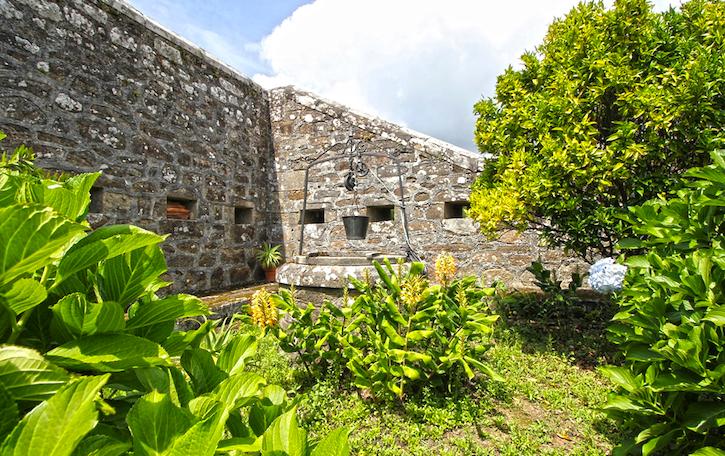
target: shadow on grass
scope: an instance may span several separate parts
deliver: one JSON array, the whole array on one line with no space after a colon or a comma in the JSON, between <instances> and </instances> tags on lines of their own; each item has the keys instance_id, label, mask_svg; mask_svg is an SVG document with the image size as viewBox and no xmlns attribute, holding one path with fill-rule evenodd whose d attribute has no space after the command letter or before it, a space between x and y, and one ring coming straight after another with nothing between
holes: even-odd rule
<instances>
[{"instance_id":1,"label":"shadow on grass","mask_svg":"<svg viewBox=\"0 0 725 456\"><path fill-rule=\"evenodd\" d=\"M523 352L553 352L567 357L579 367L591 369L601 365L617 363L619 358L616 348L607 338L607 327L616 311L616 305L607 300L601 301L577 300L573 302L557 302L549 300L544 295L533 293L528 294L516 293L499 299L496 305L496 310L501 316L501 323L498 330L512 333L523 342L522 346Z\"/></svg>"}]
</instances>

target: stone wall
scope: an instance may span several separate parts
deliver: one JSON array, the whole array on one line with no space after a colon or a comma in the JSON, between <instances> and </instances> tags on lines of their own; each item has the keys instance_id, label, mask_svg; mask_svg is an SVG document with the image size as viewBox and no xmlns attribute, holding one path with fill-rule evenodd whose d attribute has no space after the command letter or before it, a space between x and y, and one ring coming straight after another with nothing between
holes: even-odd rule
<instances>
[{"instance_id":1,"label":"stone wall","mask_svg":"<svg viewBox=\"0 0 725 456\"><path fill-rule=\"evenodd\" d=\"M335 142L343 141L351 134L368 142L372 150L396 155L401 164L412 247L430 264L441 252L451 252L457 259L463 273L482 274L488 282L499 278L511 286L522 288L531 286L531 274L524 269L539 256L563 278L568 278L571 270L584 265L560 252L541 246L535 232L503 232L499 240L489 241L479 234L478 228L469 218L460 218L462 206L467 202L471 185L482 165L482 156L385 121L352 111L348 108L291 87L271 90L270 102L279 206L281 223L273 237L282 237L288 257L297 254L304 187L304 171L310 162ZM357 197L343 187L343 179L349 168L348 160L339 152L331 151L324 156L341 158L309 169L308 208L323 211L324 222L305 225L304 254L323 252L335 254L355 254L377 252L388 254L404 254L404 243L400 209L396 209L392 221L371 222L366 241L350 241L346 239L341 217L358 212L363 215L394 203L387 189L397 192L399 175L390 159L365 159L372 172L359 181Z\"/></svg>"},{"instance_id":2,"label":"stone wall","mask_svg":"<svg viewBox=\"0 0 725 456\"><path fill-rule=\"evenodd\" d=\"M103 170L103 175L94 191L93 223L132 223L170 236L165 244L170 278L177 290L197 292L243 285L253 280L255 264L253 253L277 222L271 215L279 212L268 190L274 180L267 93L260 87L192 45L150 21L124 3L113 0L0 0L0 128L9 136L2 146L6 151L23 142L35 149L42 167L71 172ZM167 198L179 200L192 210L192 221L166 219Z\"/></svg>"},{"instance_id":3,"label":"stone wall","mask_svg":"<svg viewBox=\"0 0 725 456\"><path fill-rule=\"evenodd\" d=\"M578 263L559 252L540 247L535 232L505 232L498 241L486 241L471 221L461 217L471 184L481 166L481 156L290 87L266 91L195 46L150 21L128 5L115 0L0 0L0 129L8 134L5 151L22 142L34 148L43 167L72 173L101 170L104 174L93 191L92 224L132 223L170 236L164 245L174 289L199 293L242 286L262 278L253 251L263 242L283 243L287 259L297 254L305 167L334 142L345 141L350 134L368 142L373 151L397 156L403 172L412 247L430 263L441 252L453 252L465 273L483 273L488 281L498 278L519 287L531 284L525 267L538 256L565 277ZM359 182L357 195L344 190L342 182L349 165L346 160L333 161L311 170L310 207L323 223L307 224L305 252L402 254L405 250L400 210L394 208L398 174L390 159L365 159L372 172ZM355 212L391 219L372 222L366 241L346 241L341 217ZM167 218L167 202L189 207L192 220Z\"/></svg>"}]
</instances>

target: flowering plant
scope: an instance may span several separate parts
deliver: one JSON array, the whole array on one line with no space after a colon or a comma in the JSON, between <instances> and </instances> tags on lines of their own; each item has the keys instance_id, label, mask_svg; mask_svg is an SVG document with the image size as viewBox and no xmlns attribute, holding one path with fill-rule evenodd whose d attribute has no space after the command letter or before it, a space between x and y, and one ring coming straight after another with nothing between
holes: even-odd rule
<instances>
[{"instance_id":1,"label":"flowering plant","mask_svg":"<svg viewBox=\"0 0 725 456\"><path fill-rule=\"evenodd\" d=\"M269 293L263 288L254 293L251 300L250 307L250 312L253 322L258 326L264 330L267 327L274 326L278 320L278 310Z\"/></svg>"},{"instance_id":2,"label":"flowering plant","mask_svg":"<svg viewBox=\"0 0 725 456\"><path fill-rule=\"evenodd\" d=\"M589 271L589 276L588 281L590 286L597 292L601 294L608 294L614 292L622 291L622 286L627 269L625 265L616 264L614 258L603 258L592 265Z\"/></svg>"}]
</instances>

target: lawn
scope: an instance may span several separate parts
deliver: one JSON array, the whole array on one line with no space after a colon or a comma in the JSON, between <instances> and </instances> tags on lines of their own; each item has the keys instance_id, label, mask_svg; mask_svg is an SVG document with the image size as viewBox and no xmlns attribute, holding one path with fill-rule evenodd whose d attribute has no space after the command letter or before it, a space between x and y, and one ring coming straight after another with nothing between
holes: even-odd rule
<instances>
[{"instance_id":1,"label":"lawn","mask_svg":"<svg viewBox=\"0 0 725 456\"><path fill-rule=\"evenodd\" d=\"M345 377L331 371L325 378L311 378L278 348L275 337L269 335L264 338L254 368L262 373L272 382L279 383L298 394L300 422L314 435L325 435L341 425L351 429L350 443L354 455L473 455L608 454L620 437L618 427L598 410L612 387L596 370L596 365L610 361L611 348L606 340L604 327L611 311L606 304L596 304L584 313L579 308L557 313L556 319L529 319L522 316L522 307L509 302L495 331L495 345L486 355L489 363L505 378L505 382L493 382L479 378L456 385L448 393L424 387L401 402L376 402L363 392L351 386ZM522 299L520 303L531 303L531 299Z\"/></svg>"}]
</instances>

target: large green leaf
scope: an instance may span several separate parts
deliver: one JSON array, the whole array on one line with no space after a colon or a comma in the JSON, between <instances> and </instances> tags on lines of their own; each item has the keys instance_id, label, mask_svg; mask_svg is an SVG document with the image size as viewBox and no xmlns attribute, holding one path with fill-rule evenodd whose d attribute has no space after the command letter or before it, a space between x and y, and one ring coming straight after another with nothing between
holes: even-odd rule
<instances>
[{"instance_id":1,"label":"large green leaf","mask_svg":"<svg viewBox=\"0 0 725 456\"><path fill-rule=\"evenodd\" d=\"M156 245L151 245L144 248L136 249L123 255L118 255L103 262L98 271L100 292L104 300L109 300L118 302L125 308L133 303L144 294L153 290L153 286L159 281L159 276L166 271L166 264L162 250Z\"/></svg>"},{"instance_id":2,"label":"large green leaf","mask_svg":"<svg viewBox=\"0 0 725 456\"><path fill-rule=\"evenodd\" d=\"M712 447L703 447L694 452L689 455L692 456L725 456L725 450L719 449Z\"/></svg>"},{"instance_id":3,"label":"large green leaf","mask_svg":"<svg viewBox=\"0 0 725 456\"><path fill-rule=\"evenodd\" d=\"M0 209L0 286L6 285L16 278L22 275L32 273L58 259L65 250L85 229L82 225L71 222L56 215L50 209L37 207L12 205L8 207Z\"/></svg>"},{"instance_id":4,"label":"large green leaf","mask_svg":"<svg viewBox=\"0 0 725 456\"><path fill-rule=\"evenodd\" d=\"M174 333L176 322L175 320L170 320L163 322L154 324L149 326L145 326L129 330L130 333L142 338L143 338L162 344ZM130 313L133 308L135 304L129 312Z\"/></svg>"},{"instance_id":5,"label":"large green leaf","mask_svg":"<svg viewBox=\"0 0 725 456\"><path fill-rule=\"evenodd\" d=\"M685 426L690 429L697 432L703 432L712 426L717 427L725 425L725 403L719 402L694 402L687 410L683 418Z\"/></svg>"},{"instance_id":6,"label":"large green leaf","mask_svg":"<svg viewBox=\"0 0 725 456\"><path fill-rule=\"evenodd\" d=\"M310 456L348 456L350 452L348 439L349 431L345 428L340 428L330 432L327 437L320 441L310 454Z\"/></svg>"},{"instance_id":7,"label":"large green leaf","mask_svg":"<svg viewBox=\"0 0 725 456\"><path fill-rule=\"evenodd\" d=\"M710 321L714 323L719 326L725 326L725 306L714 307L710 308L706 315L703 319Z\"/></svg>"},{"instance_id":8,"label":"large green leaf","mask_svg":"<svg viewBox=\"0 0 725 456\"><path fill-rule=\"evenodd\" d=\"M400 293L400 288L392 281L391 276L381 265L381 264L374 260L372 263L376 270L380 279L382 280L386 287L389 292L394 293ZM388 264L389 267L389 261Z\"/></svg>"},{"instance_id":9,"label":"large green leaf","mask_svg":"<svg viewBox=\"0 0 725 456\"><path fill-rule=\"evenodd\" d=\"M107 260L134 250L157 244L163 241L164 237L138 227L127 225L113 225L99 228L73 245L60 262L58 268L55 287L78 272L91 266L96 265L103 260Z\"/></svg>"},{"instance_id":10,"label":"large green leaf","mask_svg":"<svg viewBox=\"0 0 725 456\"><path fill-rule=\"evenodd\" d=\"M181 407L181 401L175 380L172 371L178 371L177 367L150 367L146 368L140 368L134 369L137 378L147 392L155 391L161 393L168 394L173 404ZM180 371L178 374L183 376Z\"/></svg>"},{"instance_id":11,"label":"large green leaf","mask_svg":"<svg viewBox=\"0 0 725 456\"><path fill-rule=\"evenodd\" d=\"M174 331L166 340L162 342L162 345L171 356L178 356L182 354L186 348L190 346L196 348L198 347L200 342L214 329L214 321L208 320L195 330L185 331Z\"/></svg>"},{"instance_id":12,"label":"large green leaf","mask_svg":"<svg viewBox=\"0 0 725 456\"><path fill-rule=\"evenodd\" d=\"M25 416L3 443L0 452L4 456L16 455L21 456L35 455L52 456L69 456L83 438L97 423L97 414L95 403L99 392L108 379L108 375L79 378L63 386L53 397L41 403Z\"/></svg>"},{"instance_id":13,"label":"large green leaf","mask_svg":"<svg viewBox=\"0 0 725 456\"><path fill-rule=\"evenodd\" d=\"M5 439L6 437L18 423L20 420L18 405L13 399L9 392L0 383L0 441Z\"/></svg>"},{"instance_id":14,"label":"large green leaf","mask_svg":"<svg viewBox=\"0 0 725 456\"><path fill-rule=\"evenodd\" d=\"M248 422L255 435L261 436L276 418L286 411L287 405L287 398L286 391L281 387L277 385L267 385L262 391L263 399L254 403L249 410Z\"/></svg>"},{"instance_id":15,"label":"large green leaf","mask_svg":"<svg viewBox=\"0 0 725 456\"><path fill-rule=\"evenodd\" d=\"M110 301L99 303L89 302L84 294L74 293L63 298L52 307L53 315L52 328L59 340L66 341L83 336L118 332L123 330L125 322L123 309L118 303Z\"/></svg>"},{"instance_id":16,"label":"large green leaf","mask_svg":"<svg viewBox=\"0 0 725 456\"><path fill-rule=\"evenodd\" d=\"M10 309L16 316L36 306L45 300L47 296L46 289L38 282L31 278L18 279L0 289L0 303Z\"/></svg>"},{"instance_id":17,"label":"large green leaf","mask_svg":"<svg viewBox=\"0 0 725 456\"><path fill-rule=\"evenodd\" d=\"M479 360L472 357L467 356L463 358L471 365L483 373L491 378L491 380L499 382L504 382L507 380L499 374L488 365L479 361Z\"/></svg>"},{"instance_id":18,"label":"large green leaf","mask_svg":"<svg viewBox=\"0 0 725 456\"><path fill-rule=\"evenodd\" d=\"M289 456L304 456L307 450L306 445L306 434L304 430L299 428L296 419L296 409L294 408L278 417L269 427L262 436L262 442L261 451L262 455L275 455L283 454Z\"/></svg>"},{"instance_id":19,"label":"large green leaf","mask_svg":"<svg viewBox=\"0 0 725 456\"><path fill-rule=\"evenodd\" d=\"M676 429L655 437L651 439L642 445L642 456L648 456L651 454L657 454L658 451L663 449L667 447L668 445L678 434L682 433L682 430Z\"/></svg>"},{"instance_id":20,"label":"large green leaf","mask_svg":"<svg viewBox=\"0 0 725 456\"><path fill-rule=\"evenodd\" d=\"M635 377L629 369L624 367L608 366L599 367L600 372L602 373L613 382L622 388L629 392L633 392L642 387L642 382L640 378Z\"/></svg>"},{"instance_id":21,"label":"large green leaf","mask_svg":"<svg viewBox=\"0 0 725 456\"><path fill-rule=\"evenodd\" d=\"M7 345L0 347L0 383L4 388L16 401L41 401L49 398L55 394L70 378L67 372L62 369L51 364L41 354L34 350L25 347Z\"/></svg>"},{"instance_id":22,"label":"large green leaf","mask_svg":"<svg viewBox=\"0 0 725 456\"><path fill-rule=\"evenodd\" d=\"M71 341L48 352L45 357L60 366L75 370L105 372L118 372L137 367L143 367L171 365L170 357L160 345L149 340L126 334L109 334L88 336Z\"/></svg>"},{"instance_id":23,"label":"large green leaf","mask_svg":"<svg viewBox=\"0 0 725 456\"><path fill-rule=\"evenodd\" d=\"M220 354L217 362L217 366L231 375L242 372L244 368L246 360L255 355L257 351L257 338L253 335L238 335L225 345Z\"/></svg>"},{"instance_id":24,"label":"large green leaf","mask_svg":"<svg viewBox=\"0 0 725 456\"><path fill-rule=\"evenodd\" d=\"M201 456L212 456L215 452L223 434L224 428L224 424L228 416L228 413L221 403L216 403L208 410L203 419L195 424L185 433L174 441L172 447L164 454L168 456L186 456L190 455Z\"/></svg>"},{"instance_id":25,"label":"large green leaf","mask_svg":"<svg viewBox=\"0 0 725 456\"><path fill-rule=\"evenodd\" d=\"M134 329L152 325L163 322L172 321L183 318L210 314L208 308L200 299L190 295L180 294L154 301L139 303L132 316L128 321L126 325L126 329Z\"/></svg>"},{"instance_id":26,"label":"large green leaf","mask_svg":"<svg viewBox=\"0 0 725 456\"><path fill-rule=\"evenodd\" d=\"M398 346L405 346L406 343L404 338L399 335L391 323L387 319L383 317L380 321L380 327L388 337L391 342L392 343Z\"/></svg>"},{"instance_id":27,"label":"large green leaf","mask_svg":"<svg viewBox=\"0 0 725 456\"><path fill-rule=\"evenodd\" d=\"M93 184L101 174L99 173L94 173L90 174L80 174L66 179L62 182L46 179L30 185L28 193L35 202L52 208L61 215L73 221L81 221L86 212L90 202L90 191Z\"/></svg>"},{"instance_id":28,"label":"large green leaf","mask_svg":"<svg viewBox=\"0 0 725 456\"><path fill-rule=\"evenodd\" d=\"M89 435L80 442L73 454L73 456L120 456L126 454L132 445L128 442L118 440L106 435L98 435Z\"/></svg>"},{"instance_id":29,"label":"large green leaf","mask_svg":"<svg viewBox=\"0 0 725 456\"><path fill-rule=\"evenodd\" d=\"M0 207L6 207L18 202L16 198L18 189L22 184L18 176L11 175L0 173Z\"/></svg>"},{"instance_id":30,"label":"large green leaf","mask_svg":"<svg viewBox=\"0 0 725 456\"><path fill-rule=\"evenodd\" d=\"M260 452L262 437L250 436L248 437L236 437L227 439L220 441L217 450L220 452L230 452L235 451L243 453L256 453Z\"/></svg>"},{"instance_id":31,"label":"large green leaf","mask_svg":"<svg viewBox=\"0 0 725 456\"><path fill-rule=\"evenodd\" d=\"M197 396L210 392L225 379L227 378L227 374L216 366L210 352L199 348L195 348L184 352L181 358L181 364L184 369L191 379L195 392Z\"/></svg>"},{"instance_id":32,"label":"large green leaf","mask_svg":"<svg viewBox=\"0 0 725 456\"><path fill-rule=\"evenodd\" d=\"M266 380L257 374L250 372L244 372L233 375L219 383L213 392L213 396L224 404L228 410L233 410L246 405L256 399L262 397L262 386L266 385Z\"/></svg>"},{"instance_id":33,"label":"large green leaf","mask_svg":"<svg viewBox=\"0 0 725 456\"><path fill-rule=\"evenodd\" d=\"M139 399L128 413L126 420L133 437L134 454L141 456L152 456L161 455L170 446L174 439L183 434L192 426L192 416L186 411L174 405L168 394L153 391Z\"/></svg>"}]
</instances>

